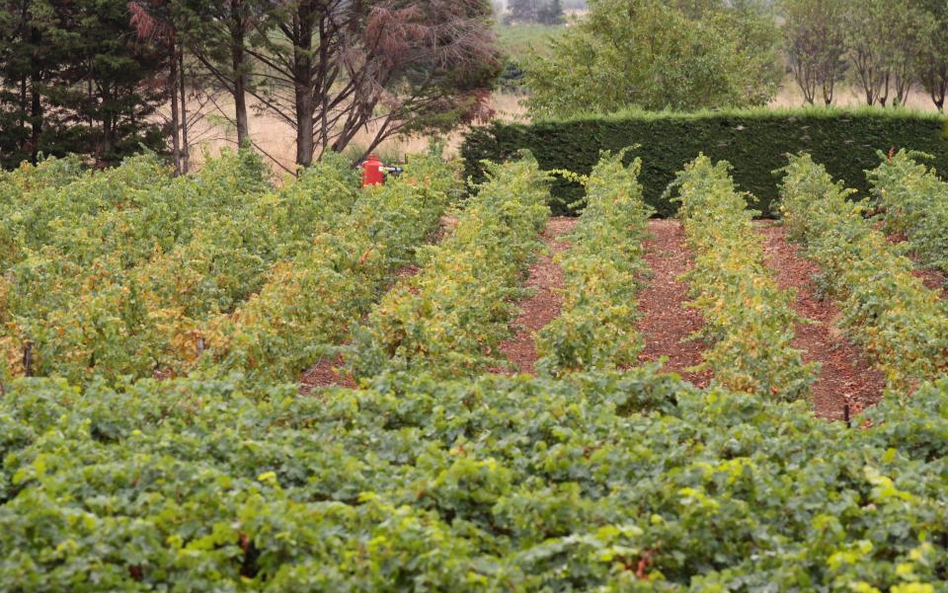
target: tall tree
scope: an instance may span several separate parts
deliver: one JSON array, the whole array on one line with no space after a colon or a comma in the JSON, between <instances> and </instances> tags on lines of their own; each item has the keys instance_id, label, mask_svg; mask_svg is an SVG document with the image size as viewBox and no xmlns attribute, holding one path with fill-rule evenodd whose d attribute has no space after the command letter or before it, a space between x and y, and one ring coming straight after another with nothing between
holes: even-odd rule
<instances>
[{"instance_id":1,"label":"tall tree","mask_svg":"<svg viewBox=\"0 0 948 593\"><path fill-rule=\"evenodd\" d=\"M541 9L539 0L510 0L509 5L511 16L514 20L526 22L536 22L538 18L540 7Z\"/></svg>"},{"instance_id":2,"label":"tall tree","mask_svg":"<svg viewBox=\"0 0 948 593\"><path fill-rule=\"evenodd\" d=\"M175 17L175 7L167 0L132 0L127 4L131 15L131 24L140 38L164 50L168 66L166 86L170 102L171 120L172 155L175 172L179 174L188 172L187 109L183 43L180 25Z\"/></svg>"},{"instance_id":3,"label":"tall tree","mask_svg":"<svg viewBox=\"0 0 948 593\"><path fill-rule=\"evenodd\" d=\"M71 38L61 38L52 43L57 29L57 20L54 4L45 0L3 0L0 4L0 102L0 140L3 144L0 157L6 166L27 159L35 162L39 153L43 150L43 136L49 124L43 97L48 84L63 67L70 54Z\"/></svg>"},{"instance_id":4,"label":"tall tree","mask_svg":"<svg viewBox=\"0 0 948 593\"><path fill-rule=\"evenodd\" d=\"M803 94L805 103L814 104L818 92L827 106L833 102L836 84L844 70L844 57L845 49L844 28L845 0L782 0L781 5L785 21L784 28L788 60L795 79Z\"/></svg>"},{"instance_id":5,"label":"tall tree","mask_svg":"<svg viewBox=\"0 0 948 593\"><path fill-rule=\"evenodd\" d=\"M775 54L779 34L771 16L756 12L739 10L724 0L684 3L680 6L660 0L598 0L590 2L588 15L554 42L550 57L535 55L528 59L526 81L532 94L526 103L533 113L539 115L567 116L584 111L614 111L633 106L649 109L691 109L764 104L775 94L781 73L772 66L763 67L758 56Z\"/></svg>"},{"instance_id":6,"label":"tall tree","mask_svg":"<svg viewBox=\"0 0 948 593\"><path fill-rule=\"evenodd\" d=\"M890 8L896 5L891 0L847 0L843 23L845 44L855 72L858 83L863 91L867 105L873 105L877 102L884 106L887 102L892 76L887 38L894 11Z\"/></svg>"},{"instance_id":7,"label":"tall tree","mask_svg":"<svg viewBox=\"0 0 948 593\"><path fill-rule=\"evenodd\" d=\"M328 150L343 151L361 130L370 133L366 153L392 135L425 131L445 131L485 113L487 98L501 67L491 28L492 8L487 0L431 0L425 3L408 0L269 0L264 18L255 20L255 44L246 51L263 66L255 75L260 85L253 93L263 106L296 130L296 164L307 167L316 155Z\"/></svg>"},{"instance_id":8,"label":"tall tree","mask_svg":"<svg viewBox=\"0 0 948 593\"><path fill-rule=\"evenodd\" d=\"M146 44L139 43L129 25L129 14L125 0L3 0L4 10L0 11L0 84L4 115L0 120L0 158L7 167L21 158L35 159L40 152L57 156L72 152L91 155L101 165L113 163L144 145L161 150L164 145L162 132L153 120L156 109L167 99L167 89L156 84L166 64L162 55Z\"/></svg>"},{"instance_id":9,"label":"tall tree","mask_svg":"<svg viewBox=\"0 0 948 593\"><path fill-rule=\"evenodd\" d=\"M918 71L921 84L929 94L934 104L939 111L943 111L948 90L948 0L918 0L922 23L920 29L918 52Z\"/></svg>"},{"instance_id":10,"label":"tall tree","mask_svg":"<svg viewBox=\"0 0 948 593\"><path fill-rule=\"evenodd\" d=\"M540 23L548 25L560 25L565 22L564 11L560 0L550 0L537 11L537 19Z\"/></svg>"},{"instance_id":11,"label":"tall tree","mask_svg":"<svg viewBox=\"0 0 948 593\"><path fill-rule=\"evenodd\" d=\"M238 145L243 146L251 143L249 123L248 91L252 82L253 67L248 50L255 18L261 18L261 11L266 7L256 0L176 0L187 22L187 45L190 51L210 75L215 83L231 95L233 106L233 123L236 129Z\"/></svg>"}]
</instances>

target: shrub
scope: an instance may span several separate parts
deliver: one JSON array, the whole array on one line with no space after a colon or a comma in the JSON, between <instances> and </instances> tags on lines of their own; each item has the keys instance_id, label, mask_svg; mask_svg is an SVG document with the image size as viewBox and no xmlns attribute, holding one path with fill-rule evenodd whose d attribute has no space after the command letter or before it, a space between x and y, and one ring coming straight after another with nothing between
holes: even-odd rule
<instances>
[{"instance_id":1,"label":"shrub","mask_svg":"<svg viewBox=\"0 0 948 593\"><path fill-rule=\"evenodd\" d=\"M643 162L638 158L628 166L623 165L624 150L614 155L606 152L588 177L581 180L586 190L586 207L574 233L570 236L571 246L557 258L565 273L564 299L561 314L539 332L537 338L538 368L547 373L557 375L584 370L609 370L634 365L644 342L634 328L638 315L635 297L647 268L643 260L643 240L650 211L642 199L642 189L637 180Z\"/></svg>"},{"instance_id":2,"label":"shrub","mask_svg":"<svg viewBox=\"0 0 948 593\"><path fill-rule=\"evenodd\" d=\"M904 247L892 244L864 216L865 204L854 204L846 200L855 191L845 189L808 155L792 156L781 185L781 209L791 236L805 244L807 256L822 267L821 283L838 302L843 314L840 325L852 340L866 350L877 367L885 373L887 386L906 392L920 381L936 378L948 370L948 304L913 275L914 264L901 253Z\"/></svg>"},{"instance_id":3,"label":"shrub","mask_svg":"<svg viewBox=\"0 0 948 593\"><path fill-rule=\"evenodd\" d=\"M530 124L499 123L471 130L460 151L467 163L466 174L477 180L483 179L482 159L504 160L524 148L531 150L544 170L566 169L588 175L603 149L616 151L635 143L641 146L637 153L645 162L640 177L646 202L661 217L673 216L678 208L663 197L665 190L685 164L702 152L715 161L726 160L733 166L733 177L739 189L753 194L759 200L754 206L765 214L775 213L772 204L778 198L774 170L786 164L786 155L806 151L825 164L831 174L863 192L868 190L863 171L877 165L876 150L888 151L891 147L913 149L939 155L934 164L939 171L948 171L948 120L939 115L897 110L847 110L813 108L781 110L768 109L687 113L655 113L627 112L604 116L591 115L567 120L540 121ZM559 178L552 185L553 214L570 214L566 205L583 199L582 184Z\"/></svg>"},{"instance_id":4,"label":"shrub","mask_svg":"<svg viewBox=\"0 0 948 593\"><path fill-rule=\"evenodd\" d=\"M695 267L685 275L694 300L687 305L701 311L705 325L693 339L703 337L712 341L700 368L714 370L714 381L730 389L790 400L806 397L819 369L814 364L803 364L801 351L791 347L795 324L800 320L791 307L795 295L778 287L772 273L765 265L761 240L752 223L754 212L747 209L744 197L736 191L726 162L712 163L708 157L702 155L687 165L674 184L681 203L680 213L689 245L695 252Z\"/></svg>"}]
</instances>

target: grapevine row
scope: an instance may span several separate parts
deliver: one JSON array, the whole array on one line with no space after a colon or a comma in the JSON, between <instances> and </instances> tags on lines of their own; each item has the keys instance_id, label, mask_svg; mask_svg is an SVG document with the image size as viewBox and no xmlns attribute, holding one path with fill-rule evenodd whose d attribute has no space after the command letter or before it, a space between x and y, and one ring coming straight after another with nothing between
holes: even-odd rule
<instances>
[{"instance_id":1,"label":"grapevine row","mask_svg":"<svg viewBox=\"0 0 948 593\"><path fill-rule=\"evenodd\" d=\"M394 377L372 389L331 391L320 398L299 397L296 385L269 385L263 393L243 393L228 381L145 381L112 390L98 383L82 392L60 381L37 379L11 383L0 397L0 585L5 593L174 591L181 593L217 591L398 593L421 591L450 593L568 591L733 591L797 589L839 591L933 592L943 585L948 536L944 433L948 432L948 383L924 387L907 405L888 399L873 413L874 427L853 432L819 419L800 408L716 389L701 393L675 378L636 368L628 373L581 375L563 381L494 377L458 382Z\"/></svg>"},{"instance_id":2,"label":"grapevine row","mask_svg":"<svg viewBox=\"0 0 948 593\"><path fill-rule=\"evenodd\" d=\"M906 390L921 380L934 378L948 370L948 307L913 274L913 263L862 215L865 205L852 203L847 199L853 192L834 182L823 167L813 162L809 155L791 157L781 185L781 209L791 237L806 244L806 255L821 267L823 284L839 303L843 314L840 325L856 343L866 350L877 367L885 373L887 387Z\"/></svg>"},{"instance_id":3,"label":"grapevine row","mask_svg":"<svg viewBox=\"0 0 948 593\"><path fill-rule=\"evenodd\" d=\"M523 274L541 245L540 234L549 216L548 175L540 170L535 159L528 155L518 161L489 167L490 175L468 204L452 234L439 245L430 247L421 256L423 268L420 273L397 284L374 309L366 322L354 331L354 352L351 363L357 376L368 377L392 370L416 369L449 376L476 372L499 362L496 355L500 342L509 335L509 323L515 310L513 302L524 293L521 284Z\"/></svg>"},{"instance_id":4,"label":"grapevine row","mask_svg":"<svg viewBox=\"0 0 948 593\"><path fill-rule=\"evenodd\" d=\"M245 197L246 203L208 212L202 227L192 230L190 239L166 252L159 251L140 265L126 269L114 256L98 257L87 267L68 266L66 256L50 260L61 265L51 273L24 273L33 259L15 267L13 290L0 290L0 319L6 328L0 342L9 369L15 374L24 374L23 351L32 350L32 375L58 374L78 381L100 374L113 379L121 375L143 376L176 374L189 371L203 351L205 341L218 356L224 340L211 341L204 335L251 295L268 289L265 280L304 262L332 242L334 234L341 259L328 263L324 259L312 264L341 272L344 262L383 241L393 256L384 263L397 266L418 241L412 235L427 231L443 209L446 194L438 198L440 204L412 203L420 191L408 191L402 199L389 198L391 205L379 202L410 186L397 183L380 197L373 192L359 193L347 163L340 158L320 162L282 190ZM228 174L235 182L247 176L238 167ZM427 208L424 219L409 215L417 207ZM342 238L353 233L362 240L346 243ZM325 288L312 287L311 300ZM191 185L203 185L206 180L198 177ZM346 308L334 314L346 315ZM371 292L371 282L363 287Z\"/></svg>"},{"instance_id":5,"label":"grapevine row","mask_svg":"<svg viewBox=\"0 0 948 593\"><path fill-rule=\"evenodd\" d=\"M537 337L538 367L550 375L563 375L575 371L616 369L633 365L643 346L642 338L633 327L637 319L636 296L645 272L642 243L650 210L644 203L638 177L643 162L637 158L628 166L622 165L624 151L614 155L605 154L584 182L586 192L586 207L571 238L571 247L558 258L565 274L564 300L561 315L540 331Z\"/></svg>"},{"instance_id":6,"label":"grapevine row","mask_svg":"<svg viewBox=\"0 0 948 593\"><path fill-rule=\"evenodd\" d=\"M219 375L238 370L251 380L260 379L290 381L297 379L304 370L339 347L353 325L366 313L394 272L414 262L415 251L437 229L445 209L457 192L456 171L435 156L411 160L404 175L383 185L367 188L359 198L349 216L340 220L338 226L317 235L308 249L298 257L273 267L262 290L231 314L214 317L193 332L181 335L182 357L186 367L192 362Z\"/></svg>"},{"instance_id":7,"label":"grapevine row","mask_svg":"<svg viewBox=\"0 0 948 593\"><path fill-rule=\"evenodd\" d=\"M701 334L712 339L714 343L705 354L702 368L712 369L719 384L735 390L772 395L782 399L792 400L805 396L816 375L815 365L803 363L800 351L791 347L794 326L799 320L791 307L795 295L778 287L770 270L765 266L761 240L752 223L754 212L747 209L744 197L736 191L725 161L714 164L703 155L685 167L676 180L681 205L680 212L689 246L695 251L695 266L686 276L694 299L689 305L699 310L706 322Z\"/></svg>"},{"instance_id":8,"label":"grapevine row","mask_svg":"<svg viewBox=\"0 0 948 593\"><path fill-rule=\"evenodd\" d=\"M874 189L874 194L877 204L881 208L885 232L905 235L923 263L948 273L948 183L940 177L936 171L916 162L911 153L901 150L890 157L880 153L883 158L881 165L868 175Z\"/></svg>"},{"instance_id":9,"label":"grapevine row","mask_svg":"<svg viewBox=\"0 0 948 593\"><path fill-rule=\"evenodd\" d=\"M249 152L224 153L220 158L209 160L198 175L171 178L170 171L155 155L143 155L127 159L120 167L99 171L73 172L70 159L63 162L52 159L39 165L30 173L17 171L0 180L4 195L0 207L0 244L7 247L0 256L0 265L3 269L29 258L39 256L58 258L79 268L89 265L96 259L108 256L123 268L131 268L151 258L156 251L167 252L191 239L194 230L210 222L211 218L230 217L269 189L263 163ZM49 173L61 169L70 173L57 175Z\"/></svg>"}]
</instances>

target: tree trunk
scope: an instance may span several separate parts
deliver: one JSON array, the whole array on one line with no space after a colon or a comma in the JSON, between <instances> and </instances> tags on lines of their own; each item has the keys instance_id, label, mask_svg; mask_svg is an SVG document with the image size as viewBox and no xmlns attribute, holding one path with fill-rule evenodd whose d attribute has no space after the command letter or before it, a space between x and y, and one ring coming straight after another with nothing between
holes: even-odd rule
<instances>
[{"instance_id":1,"label":"tree trunk","mask_svg":"<svg viewBox=\"0 0 948 593\"><path fill-rule=\"evenodd\" d=\"M27 114L29 110L28 89L28 76L23 76L20 80L20 96L19 103L20 117L19 124L21 129L25 128L27 123Z\"/></svg>"},{"instance_id":2,"label":"tree trunk","mask_svg":"<svg viewBox=\"0 0 948 593\"><path fill-rule=\"evenodd\" d=\"M296 15L297 26L296 30L297 38L294 48L294 94L297 140L296 164L305 167L311 165L314 152L314 116L315 106L313 88L312 46L316 11L311 0L302 0L299 4Z\"/></svg>"},{"instance_id":3,"label":"tree trunk","mask_svg":"<svg viewBox=\"0 0 948 593\"><path fill-rule=\"evenodd\" d=\"M31 130L31 163L36 164L39 157L41 137L44 120L44 116L40 93L37 87L38 81L34 79L31 83L31 108L30 112Z\"/></svg>"},{"instance_id":4,"label":"tree trunk","mask_svg":"<svg viewBox=\"0 0 948 593\"><path fill-rule=\"evenodd\" d=\"M182 171L181 162L181 153L179 139L179 127L180 123L179 112L179 107L177 97L177 87L178 83L177 78L178 63L175 54L174 44L171 44L171 56L168 80L168 88L171 104L171 123L172 139L173 161L175 174L180 175Z\"/></svg>"},{"instance_id":5,"label":"tree trunk","mask_svg":"<svg viewBox=\"0 0 948 593\"><path fill-rule=\"evenodd\" d=\"M40 144L44 121L44 115L40 90L42 75L37 61L34 56L33 64L30 77L30 91L31 95L30 108L30 122L31 126L30 147L30 158L32 163L36 164L40 150ZM35 50L40 44L42 34L35 28L31 28L30 34L31 44Z\"/></svg>"},{"instance_id":6,"label":"tree trunk","mask_svg":"<svg viewBox=\"0 0 948 593\"><path fill-rule=\"evenodd\" d=\"M314 138L313 97L310 87L297 83L295 89L297 132L297 145L296 164L305 167L311 165L314 152Z\"/></svg>"},{"instance_id":7,"label":"tree trunk","mask_svg":"<svg viewBox=\"0 0 948 593\"><path fill-rule=\"evenodd\" d=\"M890 88L891 72L887 71L884 76L884 83L878 97L879 104L884 108L886 107L888 100Z\"/></svg>"},{"instance_id":8,"label":"tree trunk","mask_svg":"<svg viewBox=\"0 0 948 593\"><path fill-rule=\"evenodd\" d=\"M177 55L178 63L178 73L180 84L180 99L181 109L180 113L181 131L181 163L182 173L187 174L189 171L189 153L188 130L187 104L186 81L186 74L184 66L184 46L182 42Z\"/></svg>"},{"instance_id":9,"label":"tree trunk","mask_svg":"<svg viewBox=\"0 0 948 593\"><path fill-rule=\"evenodd\" d=\"M247 74L246 59L244 49L245 38L242 5L239 0L233 0L231 8L231 24L230 28L231 40L231 56L234 75L234 83L233 92L235 107L235 115L238 146L243 147L250 144L249 125L246 100L246 90Z\"/></svg>"}]
</instances>

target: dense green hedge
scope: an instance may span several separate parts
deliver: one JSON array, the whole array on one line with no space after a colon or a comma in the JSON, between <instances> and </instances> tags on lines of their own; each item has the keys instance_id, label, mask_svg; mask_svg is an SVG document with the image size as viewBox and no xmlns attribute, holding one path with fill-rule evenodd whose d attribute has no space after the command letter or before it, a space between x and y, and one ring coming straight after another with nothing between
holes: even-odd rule
<instances>
[{"instance_id":1,"label":"dense green hedge","mask_svg":"<svg viewBox=\"0 0 948 593\"><path fill-rule=\"evenodd\" d=\"M948 120L943 116L918 112L872 109L847 110L812 108L789 110L754 110L684 114L631 112L605 116L591 116L565 121L542 121L528 125L498 123L471 131L460 150L467 163L467 174L479 181L482 177L481 159L501 160L512 156L521 148L530 148L542 166L549 169L566 168L586 175L598 160L600 149L616 150L632 144L642 145L634 154L645 161L641 176L647 202L663 217L676 212L676 208L661 196L678 171L702 151L714 160L728 160L734 167L734 177L740 189L751 192L761 200L755 207L769 214L771 202L777 198L777 177L771 172L786 165L786 155L805 151L825 165L830 174L864 193L868 190L864 171L878 166L877 150L887 151L892 147L914 149L937 155L932 165L944 174L948 169ZM565 205L583 198L581 185L561 179L554 185L554 213L566 213Z\"/></svg>"}]
</instances>

